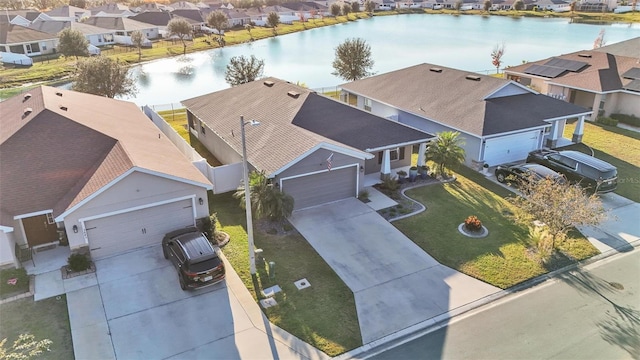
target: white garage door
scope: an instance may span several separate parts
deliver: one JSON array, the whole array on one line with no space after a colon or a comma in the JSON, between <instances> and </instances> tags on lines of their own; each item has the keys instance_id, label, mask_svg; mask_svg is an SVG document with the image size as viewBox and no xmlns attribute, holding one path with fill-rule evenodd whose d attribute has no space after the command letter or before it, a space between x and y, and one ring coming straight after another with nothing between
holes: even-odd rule
<instances>
[{"instance_id":1,"label":"white garage door","mask_svg":"<svg viewBox=\"0 0 640 360\"><path fill-rule=\"evenodd\" d=\"M357 182L357 166L349 166L349 167L295 178L282 180L282 190L294 198L294 209L300 209L342 199L356 196Z\"/></svg>"},{"instance_id":2,"label":"white garage door","mask_svg":"<svg viewBox=\"0 0 640 360\"><path fill-rule=\"evenodd\" d=\"M484 161L491 166L494 166L502 164L526 159L529 152L538 149L540 130L525 133L515 134L487 140L484 149Z\"/></svg>"},{"instance_id":3,"label":"white garage door","mask_svg":"<svg viewBox=\"0 0 640 360\"><path fill-rule=\"evenodd\" d=\"M180 228L194 225L193 209L191 200L183 200L133 211L88 221L85 224L90 248L91 256L96 259L102 258L151 244L160 244L163 237L166 233Z\"/></svg>"}]
</instances>

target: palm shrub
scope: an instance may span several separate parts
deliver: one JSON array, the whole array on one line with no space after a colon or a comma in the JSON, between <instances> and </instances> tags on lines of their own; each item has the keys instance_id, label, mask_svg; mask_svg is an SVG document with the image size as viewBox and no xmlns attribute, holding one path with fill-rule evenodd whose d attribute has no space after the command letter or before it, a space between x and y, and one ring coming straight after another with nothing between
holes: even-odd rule
<instances>
[{"instance_id":1,"label":"palm shrub","mask_svg":"<svg viewBox=\"0 0 640 360\"><path fill-rule=\"evenodd\" d=\"M257 218L262 218L266 217L273 221L280 221L292 214L294 206L294 199L289 195L282 192L269 182L264 171L259 172L253 171L249 175L250 199L251 209ZM234 194L234 197L240 199L240 206L245 209L245 196L244 185L241 185Z\"/></svg>"},{"instance_id":2,"label":"palm shrub","mask_svg":"<svg viewBox=\"0 0 640 360\"><path fill-rule=\"evenodd\" d=\"M464 145L464 141L459 138L460 132L446 131L437 134L437 139L430 144L427 149L425 154L427 159L437 164L436 170L439 175L444 176L446 175L446 169L454 167L462 163L465 159L465 152L461 145Z\"/></svg>"}]
</instances>

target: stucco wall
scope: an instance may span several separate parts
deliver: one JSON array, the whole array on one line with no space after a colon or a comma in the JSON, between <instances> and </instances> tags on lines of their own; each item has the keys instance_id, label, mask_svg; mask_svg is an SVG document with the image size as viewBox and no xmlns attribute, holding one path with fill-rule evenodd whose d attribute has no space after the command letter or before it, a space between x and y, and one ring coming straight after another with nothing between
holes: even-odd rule
<instances>
[{"instance_id":1,"label":"stucco wall","mask_svg":"<svg viewBox=\"0 0 640 360\"><path fill-rule=\"evenodd\" d=\"M197 139L223 164L231 164L243 161L242 160L242 156L239 154L225 142L215 134L213 130L212 130L203 123L201 127L198 119L189 112L188 111L188 116L190 127L192 123L196 132L197 130ZM241 136L240 131L235 136ZM204 134L202 131L202 127L204 127ZM192 133L191 136L195 136Z\"/></svg>"},{"instance_id":2,"label":"stucco wall","mask_svg":"<svg viewBox=\"0 0 640 360\"><path fill-rule=\"evenodd\" d=\"M15 241L13 236L13 232L6 233L0 230L0 268L11 267L15 267L17 264L14 255L14 249Z\"/></svg>"},{"instance_id":3,"label":"stucco wall","mask_svg":"<svg viewBox=\"0 0 640 360\"><path fill-rule=\"evenodd\" d=\"M208 216L209 212L207 197L207 192L205 188L138 172L133 172L107 190L88 202L65 218L64 222L71 250L86 245L82 232L74 233L72 229L74 224L81 228L81 224L78 219L157 202L191 195L195 195L196 218ZM204 204L199 206L197 198L203 198Z\"/></svg>"},{"instance_id":4,"label":"stucco wall","mask_svg":"<svg viewBox=\"0 0 640 360\"><path fill-rule=\"evenodd\" d=\"M594 97L598 97L595 94L582 91L576 90L575 95L573 102L576 105L584 107L588 109L594 109L596 112L596 116L597 114L597 104L595 105L595 101Z\"/></svg>"},{"instance_id":5,"label":"stucco wall","mask_svg":"<svg viewBox=\"0 0 640 360\"><path fill-rule=\"evenodd\" d=\"M634 115L640 117L640 95L625 93L616 93L612 94L608 94L608 99L605 105L606 116L614 113L620 113L628 115Z\"/></svg>"}]
</instances>

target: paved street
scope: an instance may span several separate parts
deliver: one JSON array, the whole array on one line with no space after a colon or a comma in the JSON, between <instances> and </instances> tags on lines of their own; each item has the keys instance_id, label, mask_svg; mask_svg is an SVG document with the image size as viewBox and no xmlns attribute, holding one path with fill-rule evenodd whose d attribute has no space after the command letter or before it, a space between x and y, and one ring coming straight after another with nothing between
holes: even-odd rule
<instances>
[{"instance_id":1,"label":"paved street","mask_svg":"<svg viewBox=\"0 0 640 360\"><path fill-rule=\"evenodd\" d=\"M580 270L564 274L535 288L511 295L459 318L442 328L372 357L378 360L397 359L640 359L640 250L636 250L610 257Z\"/></svg>"}]
</instances>

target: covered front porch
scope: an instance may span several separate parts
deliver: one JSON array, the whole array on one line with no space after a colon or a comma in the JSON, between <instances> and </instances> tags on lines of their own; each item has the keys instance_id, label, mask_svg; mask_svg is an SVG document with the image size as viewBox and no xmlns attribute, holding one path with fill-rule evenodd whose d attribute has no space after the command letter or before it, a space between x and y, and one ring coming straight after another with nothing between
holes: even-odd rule
<instances>
[{"instance_id":1,"label":"covered front porch","mask_svg":"<svg viewBox=\"0 0 640 360\"><path fill-rule=\"evenodd\" d=\"M564 138L564 132L566 124L569 119L565 118L547 120L551 125L548 132L545 133L544 138L544 146L548 148L557 148L581 142L584 134L584 122L591 113L580 114L580 115L577 119L577 123L571 139Z\"/></svg>"},{"instance_id":2,"label":"covered front porch","mask_svg":"<svg viewBox=\"0 0 640 360\"><path fill-rule=\"evenodd\" d=\"M390 177L390 178L399 177L398 172L402 171L409 175L411 167L419 167L425 164L426 161L425 154L428 142L423 142L419 143L406 145L403 152L399 147L388 148L380 151L378 157L379 157L377 167L368 163L365 164L365 174L363 178L363 186L367 187L384 182L383 179ZM415 164L411 162L413 150L414 145L418 145L418 156Z\"/></svg>"}]
</instances>

